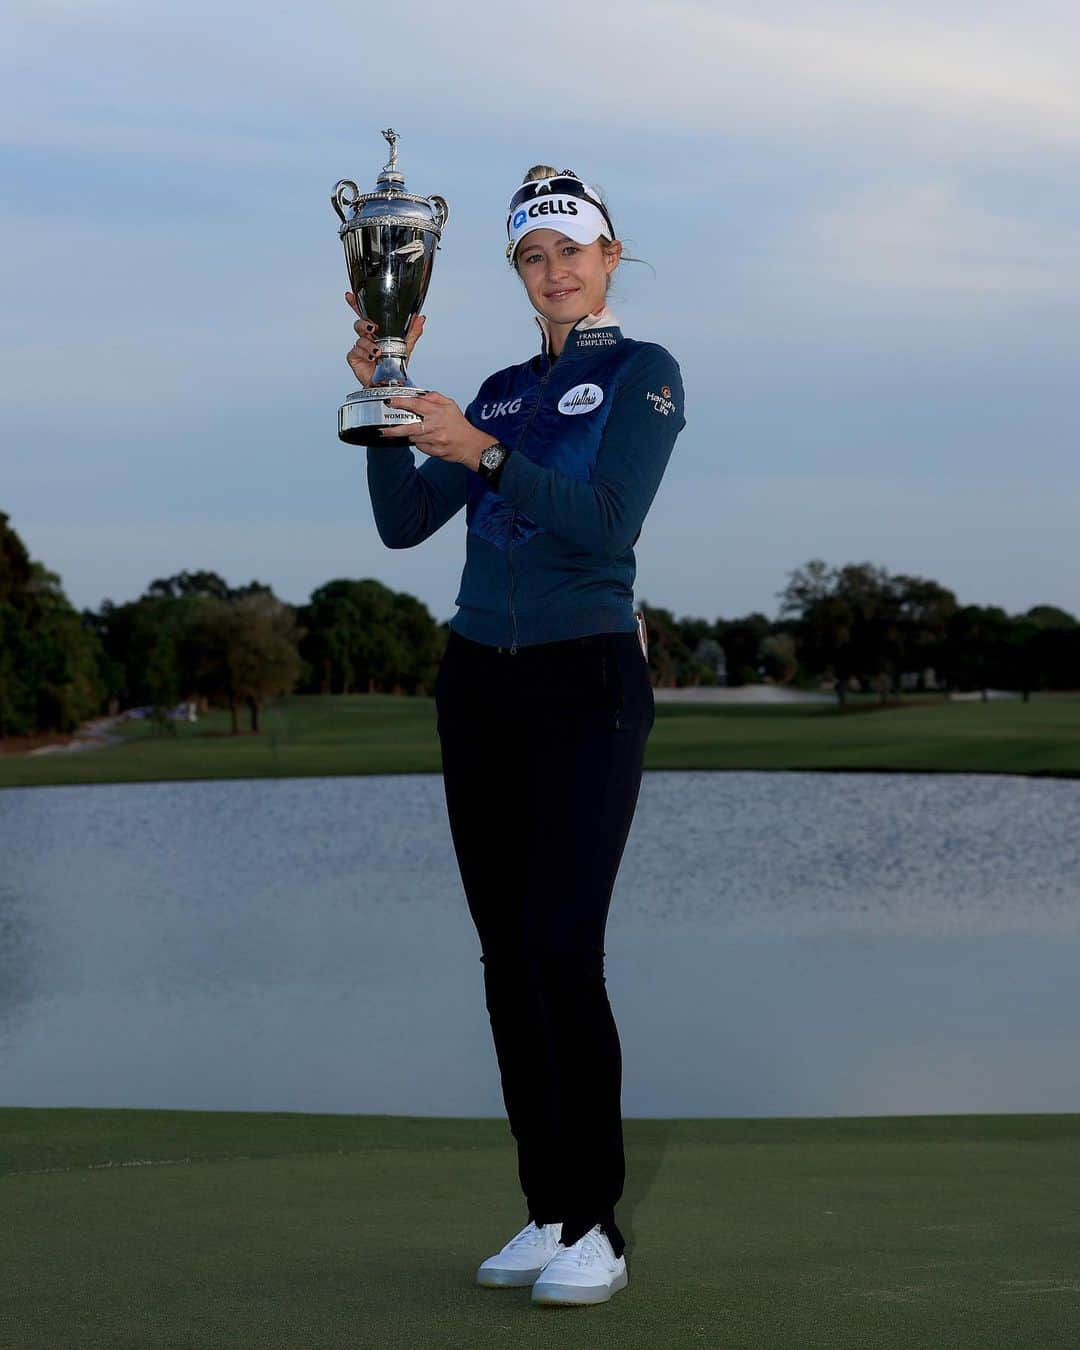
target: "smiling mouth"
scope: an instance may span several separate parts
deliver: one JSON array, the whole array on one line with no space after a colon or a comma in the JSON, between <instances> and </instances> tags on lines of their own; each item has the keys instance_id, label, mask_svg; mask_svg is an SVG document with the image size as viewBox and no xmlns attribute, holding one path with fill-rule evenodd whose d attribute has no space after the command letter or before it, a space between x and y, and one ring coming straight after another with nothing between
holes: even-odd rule
<instances>
[{"instance_id":1,"label":"smiling mouth","mask_svg":"<svg viewBox=\"0 0 1080 1350\"><path fill-rule=\"evenodd\" d=\"M552 291L545 293L545 298L549 300L560 300L577 293L577 288L568 288Z\"/></svg>"}]
</instances>

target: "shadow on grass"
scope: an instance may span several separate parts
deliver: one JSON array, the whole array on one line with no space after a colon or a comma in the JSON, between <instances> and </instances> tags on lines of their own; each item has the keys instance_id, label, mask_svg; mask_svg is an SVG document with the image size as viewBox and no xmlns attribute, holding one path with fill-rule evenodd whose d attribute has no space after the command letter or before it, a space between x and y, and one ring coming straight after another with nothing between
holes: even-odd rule
<instances>
[{"instance_id":1,"label":"shadow on grass","mask_svg":"<svg viewBox=\"0 0 1080 1350\"><path fill-rule=\"evenodd\" d=\"M652 1191L658 1174L664 1161L676 1124L674 1120L648 1119L628 1122L625 1144L627 1171L623 1195L617 1210L617 1219L626 1241L628 1256L636 1244L636 1211L645 1204Z\"/></svg>"}]
</instances>

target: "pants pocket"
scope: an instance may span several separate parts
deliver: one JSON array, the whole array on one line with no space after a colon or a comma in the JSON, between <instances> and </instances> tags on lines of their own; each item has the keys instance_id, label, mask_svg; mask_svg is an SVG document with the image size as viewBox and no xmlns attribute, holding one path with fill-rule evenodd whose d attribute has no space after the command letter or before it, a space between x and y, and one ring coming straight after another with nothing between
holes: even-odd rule
<instances>
[{"instance_id":1,"label":"pants pocket","mask_svg":"<svg viewBox=\"0 0 1080 1350\"><path fill-rule=\"evenodd\" d=\"M655 718L655 707L649 670L637 631L609 634L604 657L605 683L612 713L614 730L630 732L651 729Z\"/></svg>"}]
</instances>

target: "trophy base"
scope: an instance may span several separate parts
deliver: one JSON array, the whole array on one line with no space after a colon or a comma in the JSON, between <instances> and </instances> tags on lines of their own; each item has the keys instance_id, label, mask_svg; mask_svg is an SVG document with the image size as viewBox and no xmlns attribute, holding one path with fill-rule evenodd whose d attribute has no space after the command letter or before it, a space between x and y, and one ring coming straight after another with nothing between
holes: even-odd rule
<instances>
[{"instance_id":1,"label":"trophy base","mask_svg":"<svg viewBox=\"0 0 1080 1350\"><path fill-rule=\"evenodd\" d=\"M401 436L385 437L384 430L404 425L422 425L423 418L404 409L388 407L388 400L412 397L429 391L409 385L360 389L349 395L338 411L338 434L340 439L348 444L368 446L408 446L412 444L409 438Z\"/></svg>"}]
</instances>

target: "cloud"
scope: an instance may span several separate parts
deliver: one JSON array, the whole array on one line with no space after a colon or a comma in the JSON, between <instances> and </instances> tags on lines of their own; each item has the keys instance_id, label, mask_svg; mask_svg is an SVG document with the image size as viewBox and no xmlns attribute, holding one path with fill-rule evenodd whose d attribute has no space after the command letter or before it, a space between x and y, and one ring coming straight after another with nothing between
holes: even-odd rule
<instances>
[{"instance_id":1,"label":"cloud","mask_svg":"<svg viewBox=\"0 0 1080 1350\"><path fill-rule=\"evenodd\" d=\"M695 67L714 66L708 87L718 107L736 105L747 122L774 125L780 117L790 127L792 114L830 111L845 117L855 112L889 115L909 136L931 124L940 135L948 123L1005 130L1010 135L1074 144L1080 134L1080 93L1060 43L1065 35L1038 23L1036 4L1021 21L996 22L984 13L962 17L950 6L931 18L890 7L877 9L836 4L794 4L723 8L683 3L666 8L665 32L679 34L691 59L680 75L685 87L695 88ZM1067 27L1074 39L1080 32L1080 23L1074 14ZM829 119L831 133L842 129L836 121Z\"/></svg>"},{"instance_id":2,"label":"cloud","mask_svg":"<svg viewBox=\"0 0 1080 1350\"><path fill-rule=\"evenodd\" d=\"M1080 227L1047 224L991 210L963 198L958 189L942 181L875 184L861 190L806 222L806 235L830 270L830 279L858 286L898 288L945 293L975 293L1003 297L1059 297L1080 292Z\"/></svg>"},{"instance_id":3,"label":"cloud","mask_svg":"<svg viewBox=\"0 0 1080 1350\"><path fill-rule=\"evenodd\" d=\"M654 143L659 132L796 133L808 143L888 136L906 144L917 138L994 155L1004 146L1073 147L1080 138L1080 96L1070 58L1080 31L1080 12L1043 0L1018 11L954 3L939 8L801 0L717 5L681 0L627 0L614 23L606 5L553 0L538 17L511 7L415 0L395 23L405 63L382 59L386 35L373 36L369 11L332 0L316 0L300 9L266 4L229 7L108 4L17 5L18 61L10 57L6 76L19 93L15 143L116 149L253 163L271 151L309 150L308 138L359 107L399 108L401 116L438 126L448 114L495 141L511 126L534 125L540 108L547 127L565 122L608 130L621 125Z\"/></svg>"}]
</instances>

